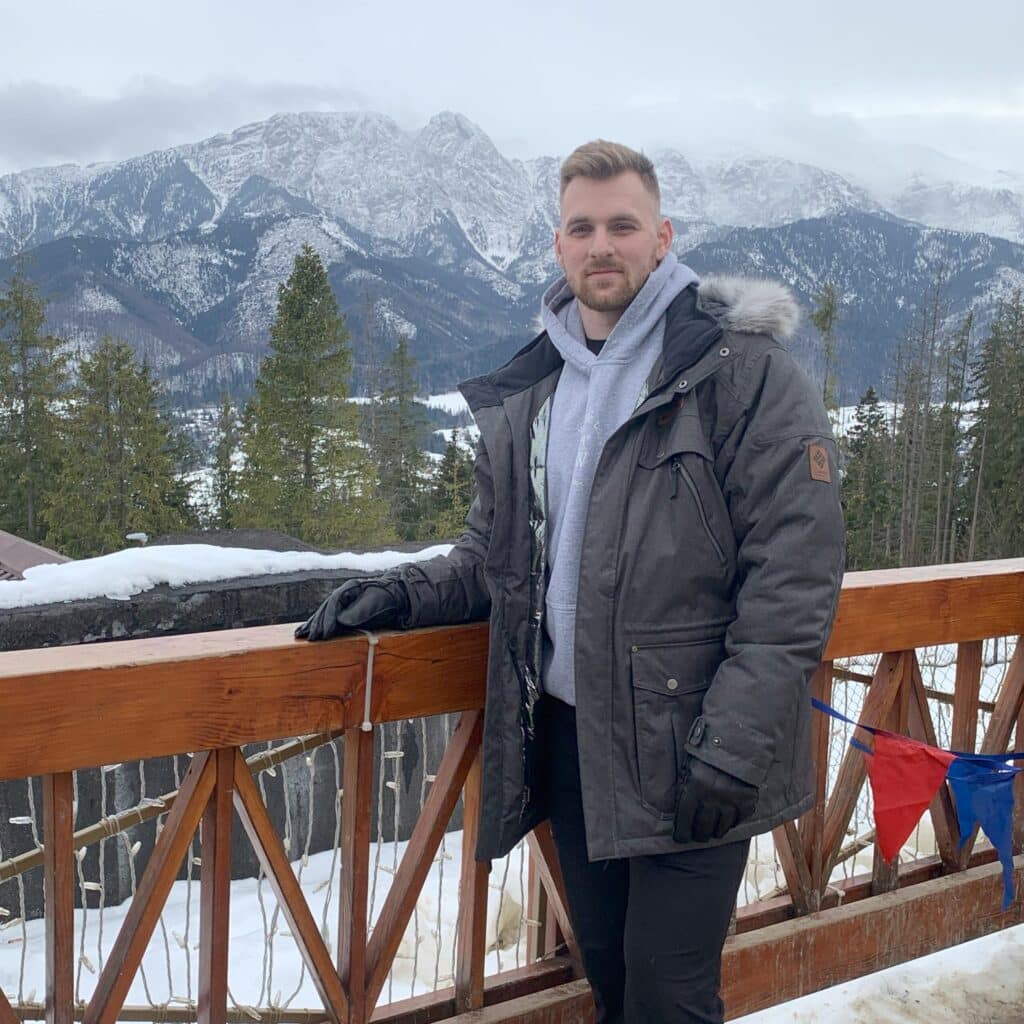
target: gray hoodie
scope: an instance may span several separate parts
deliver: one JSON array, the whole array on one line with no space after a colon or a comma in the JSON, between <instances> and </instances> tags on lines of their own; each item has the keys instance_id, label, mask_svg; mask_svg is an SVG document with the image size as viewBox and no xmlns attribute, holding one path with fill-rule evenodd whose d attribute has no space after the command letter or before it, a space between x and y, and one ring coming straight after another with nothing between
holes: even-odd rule
<instances>
[{"instance_id":1,"label":"gray hoodie","mask_svg":"<svg viewBox=\"0 0 1024 1024\"><path fill-rule=\"evenodd\" d=\"M545 691L575 706L574 638L578 579L585 520L593 480L605 442L628 419L646 390L646 381L662 349L665 310L678 294L699 279L669 251L650 276L609 335L600 353L595 355L587 348L579 307L564 276L550 287L542 299L541 319L548 336L565 361L552 404L547 456L547 488L549 535L549 578L546 595L545 637L542 680Z\"/></svg>"}]
</instances>

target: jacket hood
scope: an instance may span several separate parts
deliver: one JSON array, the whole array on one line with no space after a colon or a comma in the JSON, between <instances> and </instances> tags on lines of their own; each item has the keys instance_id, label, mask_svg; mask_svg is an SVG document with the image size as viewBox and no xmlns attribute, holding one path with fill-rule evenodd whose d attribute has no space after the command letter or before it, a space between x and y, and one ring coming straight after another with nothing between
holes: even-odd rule
<instances>
[{"instance_id":1,"label":"jacket hood","mask_svg":"<svg viewBox=\"0 0 1024 1024\"><path fill-rule=\"evenodd\" d=\"M780 282L743 276L710 276L702 279L698 289L698 307L713 317L727 330L743 333L764 333L783 340L791 338L800 320L800 311L792 292Z\"/></svg>"}]
</instances>

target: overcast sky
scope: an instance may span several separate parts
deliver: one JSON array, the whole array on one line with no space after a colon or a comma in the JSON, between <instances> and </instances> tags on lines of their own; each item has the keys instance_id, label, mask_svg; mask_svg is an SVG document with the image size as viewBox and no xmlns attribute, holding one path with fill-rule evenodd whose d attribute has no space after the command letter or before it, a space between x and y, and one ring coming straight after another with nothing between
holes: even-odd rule
<instances>
[{"instance_id":1,"label":"overcast sky","mask_svg":"<svg viewBox=\"0 0 1024 1024\"><path fill-rule=\"evenodd\" d=\"M949 0L867 0L838 4L820 0L725 0L713 5L677 0L489 3L484 0L334 0L204 0L92 0L88 2L0 0L0 173L54 163L117 159L209 136L282 111L368 109L386 113L407 128L417 128L440 109L457 110L479 124L508 155L564 154L577 143L600 134L652 150L667 144L688 153L742 146L838 167L887 167L892 172L934 160L931 149L982 168L1024 175L1024 2L992 0L967 5Z\"/></svg>"}]
</instances>

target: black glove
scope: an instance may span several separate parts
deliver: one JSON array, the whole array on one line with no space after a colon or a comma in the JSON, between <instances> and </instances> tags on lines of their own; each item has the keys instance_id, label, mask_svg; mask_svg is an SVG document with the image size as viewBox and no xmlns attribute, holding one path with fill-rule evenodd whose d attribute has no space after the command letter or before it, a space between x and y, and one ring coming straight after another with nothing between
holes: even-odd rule
<instances>
[{"instance_id":1,"label":"black glove","mask_svg":"<svg viewBox=\"0 0 1024 1024\"><path fill-rule=\"evenodd\" d=\"M757 788L691 755L684 765L679 778L673 833L674 841L681 843L704 843L720 838L754 813L758 798Z\"/></svg>"},{"instance_id":2,"label":"black glove","mask_svg":"<svg viewBox=\"0 0 1024 1024\"><path fill-rule=\"evenodd\" d=\"M328 639L348 629L365 628L369 629L388 628L402 625L409 612L408 598L403 585L398 579L383 577L349 579L330 594L309 619L295 630L296 638L312 641Z\"/></svg>"}]
</instances>

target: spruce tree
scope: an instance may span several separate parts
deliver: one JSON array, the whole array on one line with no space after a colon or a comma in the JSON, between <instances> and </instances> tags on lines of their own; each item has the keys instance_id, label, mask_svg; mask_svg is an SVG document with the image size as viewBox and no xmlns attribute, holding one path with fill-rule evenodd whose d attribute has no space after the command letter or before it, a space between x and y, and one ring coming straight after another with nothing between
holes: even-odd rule
<instances>
[{"instance_id":1,"label":"spruce tree","mask_svg":"<svg viewBox=\"0 0 1024 1024\"><path fill-rule=\"evenodd\" d=\"M473 456L465 451L460 443L459 432L455 429L448 440L443 458L439 464L432 495L433 521L434 534L439 539L452 539L462 535L465 520L475 495L473 468L474 464Z\"/></svg>"},{"instance_id":2,"label":"spruce tree","mask_svg":"<svg viewBox=\"0 0 1024 1024\"><path fill-rule=\"evenodd\" d=\"M969 431L970 441L968 490L972 505L967 558L1004 558L1024 555L1024 370L1024 295L1019 291L1001 305L982 348L973 379L978 408L976 418Z\"/></svg>"},{"instance_id":3,"label":"spruce tree","mask_svg":"<svg viewBox=\"0 0 1024 1024\"><path fill-rule=\"evenodd\" d=\"M427 458L424 449L428 427L425 411L416 398L415 361L410 352L405 338L401 336L382 369L380 397L373 402L374 422L372 449L379 479L379 494L388 504L391 522L402 540L414 540L421 536L425 514Z\"/></svg>"},{"instance_id":4,"label":"spruce tree","mask_svg":"<svg viewBox=\"0 0 1024 1024\"><path fill-rule=\"evenodd\" d=\"M161 389L146 365L137 366L132 349L125 343L105 337L94 353L80 364L78 385L73 390L64 427L66 458L43 510L48 542L70 556L85 557L122 549L128 532L144 532L152 536L179 530L195 523L188 501L188 445L163 408Z\"/></svg>"},{"instance_id":5,"label":"spruce tree","mask_svg":"<svg viewBox=\"0 0 1024 1024\"><path fill-rule=\"evenodd\" d=\"M277 311L270 332L271 354L262 362L253 397L244 411L241 436L244 465L239 476L235 525L278 529L320 545L363 544L389 539L385 504L376 497L376 474L359 440L356 408L348 401L351 358L348 333L319 255L307 244L296 257L289 279L279 287Z\"/></svg>"},{"instance_id":6,"label":"spruce tree","mask_svg":"<svg viewBox=\"0 0 1024 1024\"><path fill-rule=\"evenodd\" d=\"M221 402L216 428L216 443L214 451L213 478L212 484L214 509L213 521L218 529L232 529L236 496L237 473L233 460L239 444L238 419L229 395L225 392L221 395Z\"/></svg>"},{"instance_id":7,"label":"spruce tree","mask_svg":"<svg viewBox=\"0 0 1024 1024\"><path fill-rule=\"evenodd\" d=\"M44 332L45 306L37 290L28 277L25 259L19 259L0 299L0 528L34 541L42 538L43 530L39 512L57 473L61 459L59 439L59 405L67 386L67 358L61 351L63 340Z\"/></svg>"},{"instance_id":8,"label":"spruce tree","mask_svg":"<svg viewBox=\"0 0 1024 1024\"><path fill-rule=\"evenodd\" d=\"M844 443L846 458L841 494L846 526L847 546L847 567L850 571L885 567L890 563L885 550L885 539L890 519L893 513L893 497L889 485L889 463L893 456L892 438L886 424L884 411L873 388L869 387L858 403L854 422Z\"/></svg>"}]
</instances>

